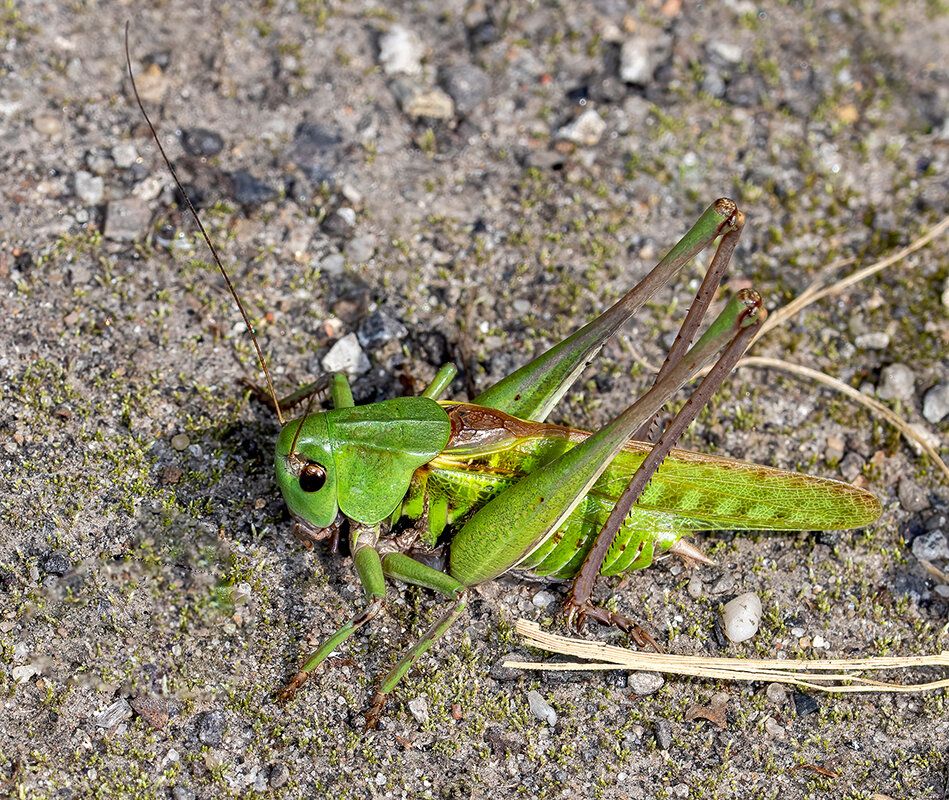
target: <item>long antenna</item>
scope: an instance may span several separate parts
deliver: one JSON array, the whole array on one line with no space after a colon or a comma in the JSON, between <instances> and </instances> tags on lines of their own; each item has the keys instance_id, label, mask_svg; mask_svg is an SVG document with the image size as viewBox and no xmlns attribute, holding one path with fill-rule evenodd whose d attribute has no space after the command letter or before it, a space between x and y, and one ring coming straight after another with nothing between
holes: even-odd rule
<instances>
[{"instance_id":1,"label":"long antenna","mask_svg":"<svg viewBox=\"0 0 949 800\"><path fill-rule=\"evenodd\" d=\"M281 427L285 424L275 390L253 326L220 258L196 210L186 192L160 141L157 132L146 111L138 92L132 69L129 47L129 21L125 23L125 50L128 72L136 102L149 128L160 153L202 235L206 242L217 266L238 308L255 347L260 365L263 370Z\"/></svg>"}]
</instances>

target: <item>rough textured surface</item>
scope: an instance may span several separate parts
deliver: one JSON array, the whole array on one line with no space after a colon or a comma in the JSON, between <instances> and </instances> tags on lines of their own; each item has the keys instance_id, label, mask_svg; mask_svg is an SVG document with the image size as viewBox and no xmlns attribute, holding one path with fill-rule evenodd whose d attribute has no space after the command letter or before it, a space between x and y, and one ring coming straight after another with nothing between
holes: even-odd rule
<instances>
[{"instance_id":1,"label":"rough textured surface","mask_svg":"<svg viewBox=\"0 0 949 800\"><path fill-rule=\"evenodd\" d=\"M483 5L290 2L60 4L37 1L0 8L0 446L0 687L0 778L15 797L527 797L682 798L944 796L948 731L945 695L823 696L669 678L655 694L632 697L624 675L517 674L499 664L519 646L511 627L518 615L550 620L556 608L531 602L539 587L510 578L477 589L469 612L392 697L379 731L363 735L360 722L378 679L439 606L427 592L391 589L389 610L284 707L272 698L301 655L361 605L351 564L296 542L270 471L276 423L238 382L260 378L241 323L191 224L173 208L174 191L127 91L121 25L131 16L133 60L154 119L244 297L283 391L314 378L329 348L382 311L394 333L367 350L372 367L354 383L359 403L419 387L445 359L462 366L454 396L482 389L607 304L642 274L717 195L732 195L750 217L730 286L754 283L775 307L800 291L823 265L852 256L862 265L904 244L947 213L947 12L941 2L853 4L618 2ZM913 538L947 526L946 484L881 422L824 390L774 372L743 369L700 419L686 444L736 457L868 482L887 508L879 525L859 533L699 537L719 565L692 572L671 561L599 588L675 653L826 655L910 654L944 649L947 602L910 550ZM916 381L912 400L889 401L919 422L923 395L947 374L946 237L895 268L818 304L755 349L821 369L872 392L888 364L909 364ZM595 428L647 384L634 354L657 362L698 279L691 268L616 339L556 412L556 419ZM399 23L423 44L418 90L447 90L458 105L449 121L408 117L379 61L379 36ZM763 598L762 630L747 643L729 646L716 626L720 604L747 590ZM606 123L595 146L555 140L557 133L590 108ZM216 132L224 149L205 160L185 152L176 130ZM628 39L640 54L634 86L620 80L620 51ZM929 502L899 506L896 485L908 475ZM557 712L553 729L529 711L532 688ZM688 709L715 706L723 727ZM426 722L406 706L425 697ZM945 443L949 420L929 426Z\"/></svg>"}]
</instances>

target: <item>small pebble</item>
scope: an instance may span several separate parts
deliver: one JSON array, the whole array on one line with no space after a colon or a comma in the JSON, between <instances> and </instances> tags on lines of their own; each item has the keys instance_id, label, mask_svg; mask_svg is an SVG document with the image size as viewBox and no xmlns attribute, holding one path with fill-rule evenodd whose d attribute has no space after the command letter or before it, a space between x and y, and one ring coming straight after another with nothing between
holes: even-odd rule
<instances>
[{"instance_id":1,"label":"small pebble","mask_svg":"<svg viewBox=\"0 0 949 800\"><path fill-rule=\"evenodd\" d=\"M644 86L651 82L653 73L650 55L650 42L646 37L638 36L625 40L621 46L619 73L621 80L626 83Z\"/></svg>"},{"instance_id":2,"label":"small pebble","mask_svg":"<svg viewBox=\"0 0 949 800\"><path fill-rule=\"evenodd\" d=\"M76 196L84 205L91 206L99 205L104 200L104 178L95 176L84 170L77 170L74 176L74 185Z\"/></svg>"},{"instance_id":3,"label":"small pebble","mask_svg":"<svg viewBox=\"0 0 949 800\"><path fill-rule=\"evenodd\" d=\"M469 64L462 64L446 68L442 76L442 80L446 91L451 97L458 112L466 114L472 111L485 100L491 90L491 81L489 76L484 70Z\"/></svg>"},{"instance_id":4,"label":"small pebble","mask_svg":"<svg viewBox=\"0 0 949 800\"><path fill-rule=\"evenodd\" d=\"M855 346L862 349L881 350L885 349L889 346L890 340L890 336L885 332L870 332L856 336L854 342Z\"/></svg>"},{"instance_id":5,"label":"small pebble","mask_svg":"<svg viewBox=\"0 0 949 800\"><path fill-rule=\"evenodd\" d=\"M817 711L819 707L818 701L812 697L798 692L794 692L793 697L796 715L800 717Z\"/></svg>"},{"instance_id":6,"label":"small pebble","mask_svg":"<svg viewBox=\"0 0 949 800\"><path fill-rule=\"evenodd\" d=\"M536 593L532 598L532 604L538 608L545 608L555 601L555 596L551 593L543 590Z\"/></svg>"},{"instance_id":7,"label":"small pebble","mask_svg":"<svg viewBox=\"0 0 949 800\"><path fill-rule=\"evenodd\" d=\"M377 240L375 236L371 234L356 237L347 242L344 248L344 252L347 259L351 264L357 265L366 263L371 259L375 251L377 244Z\"/></svg>"},{"instance_id":8,"label":"small pebble","mask_svg":"<svg viewBox=\"0 0 949 800\"><path fill-rule=\"evenodd\" d=\"M289 768L281 762L277 762L271 767L269 777L269 786L274 789L282 788L289 780L290 774Z\"/></svg>"},{"instance_id":9,"label":"small pebble","mask_svg":"<svg viewBox=\"0 0 949 800\"><path fill-rule=\"evenodd\" d=\"M130 142L121 142L112 147L111 152L111 156L116 166L121 169L127 169L134 165L139 157L135 146Z\"/></svg>"},{"instance_id":10,"label":"small pebble","mask_svg":"<svg viewBox=\"0 0 949 800\"><path fill-rule=\"evenodd\" d=\"M71 570L72 566L70 559L63 553L57 550L51 550L40 561L39 565L46 575L53 575L60 576L64 575Z\"/></svg>"},{"instance_id":11,"label":"small pebble","mask_svg":"<svg viewBox=\"0 0 949 800\"><path fill-rule=\"evenodd\" d=\"M330 235L342 237L347 237L352 235L357 219L355 210L347 206L338 209L330 213L322 223L323 230Z\"/></svg>"},{"instance_id":12,"label":"small pebble","mask_svg":"<svg viewBox=\"0 0 949 800\"><path fill-rule=\"evenodd\" d=\"M363 374L370 369L371 365L367 356L360 346L355 333L350 333L336 342L321 361L322 368L328 373L343 372L352 377Z\"/></svg>"},{"instance_id":13,"label":"small pebble","mask_svg":"<svg viewBox=\"0 0 949 800\"><path fill-rule=\"evenodd\" d=\"M904 364L894 363L884 368L881 372L877 390L878 397L883 400L895 400L908 401L913 399L915 390L915 376L912 370Z\"/></svg>"},{"instance_id":14,"label":"small pebble","mask_svg":"<svg viewBox=\"0 0 949 800\"><path fill-rule=\"evenodd\" d=\"M627 677L627 688L634 694L640 696L646 696L656 692L663 687L665 681L661 674L654 672L637 671L630 673Z\"/></svg>"},{"instance_id":15,"label":"small pebble","mask_svg":"<svg viewBox=\"0 0 949 800\"><path fill-rule=\"evenodd\" d=\"M912 552L917 559L932 562L944 559L949 559L949 549L945 535L940 531L936 530L921 535L915 538L912 543Z\"/></svg>"},{"instance_id":16,"label":"small pebble","mask_svg":"<svg viewBox=\"0 0 949 800\"><path fill-rule=\"evenodd\" d=\"M164 702L161 698L146 694L141 694L131 701L130 706L149 726L156 730L164 727L168 723L169 715Z\"/></svg>"},{"instance_id":17,"label":"small pebble","mask_svg":"<svg viewBox=\"0 0 949 800\"><path fill-rule=\"evenodd\" d=\"M61 117L57 115L39 114L33 118L33 124L35 129L40 133L50 137L55 136L61 132L62 128Z\"/></svg>"},{"instance_id":18,"label":"small pebble","mask_svg":"<svg viewBox=\"0 0 949 800\"><path fill-rule=\"evenodd\" d=\"M429 720L429 710L427 700L424 696L418 696L409 701L407 705L410 712L414 719L421 725L426 724Z\"/></svg>"},{"instance_id":19,"label":"small pebble","mask_svg":"<svg viewBox=\"0 0 949 800\"><path fill-rule=\"evenodd\" d=\"M182 145L186 152L194 156L205 158L215 156L223 150L224 142L220 134L204 128L196 128L183 131L181 135Z\"/></svg>"},{"instance_id":20,"label":"small pebble","mask_svg":"<svg viewBox=\"0 0 949 800\"><path fill-rule=\"evenodd\" d=\"M944 381L936 384L926 392L923 401L923 416L929 422L934 424L939 422L949 414L949 381Z\"/></svg>"},{"instance_id":21,"label":"small pebble","mask_svg":"<svg viewBox=\"0 0 949 800\"><path fill-rule=\"evenodd\" d=\"M827 440L824 455L825 461L832 462L839 462L843 457L845 449L845 442L838 437L833 436L829 436Z\"/></svg>"},{"instance_id":22,"label":"small pebble","mask_svg":"<svg viewBox=\"0 0 949 800\"><path fill-rule=\"evenodd\" d=\"M393 339L402 340L408 335L408 330L403 324L378 309L363 320L357 332L357 337L361 346L367 349L372 350Z\"/></svg>"},{"instance_id":23,"label":"small pebble","mask_svg":"<svg viewBox=\"0 0 949 800\"><path fill-rule=\"evenodd\" d=\"M181 433L172 437L171 442L171 446L178 451L184 451L190 446L190 440L187 434Z\"/></svg>"},{"instance_id":24,"label":"small pebble","mask_svg":"<svg viewBox=\"0 0 949 800\"><path fill-rule=\"evenodd\" d=\"M775 705L781 705L787 700L787 689L783 684L777 683L770 683L766 688L765 693L768 701Z\"/></svg>"},{"instance_id":25,"label":"small pebble","mask_svg":"<svg viewBox=\"0 0 949 800\"><path fill-rule=\"evenodd\" d=\"M450 95L439 88L426 89L410 79L402 78L392 83L392 91L405 114L411 117L433 119L451 119L454 115L454 103Z\"/></svg>"},{"instance_id":26,"label":"small pebble","mask_svg":"<svg viewBox=\"0 0 949 800\"><path fill-rule=\"evenodd\" d=\"M727 67L732 67L741 64L743 55L741 46L733 43L720 40L710 40L706 46L709 57L720 66Z\"/></svg>"},{"instance_id":27,"label":"small pebble","mask_svg":"<svg viewBox=\"0 0 949 800\"><path fill-rule=\"evenodd\" d=\"M929 499L926 492L921 486L911 479L907 477L902 477L898 485L897 494L901 504L904 509L911 512L918 512L924 510L930 506Z\"/></svg>"},{"instance_id":28,"label":"small pebble","mask_svg":"<svg viewBox=\"0 0 949 800\"><path fill-rule=\"evenodd\" d=\"M587 108L577 117L558 131L557 137L583 146L594 146L599 142L607 127L605 122L593 108Z\"/></svg>"},{"instance_id":29,"label":"small pebble","mask_svg":"<svg viewBox=\"0 0 949 800\"><path fill-rule=\"evenodd\" d=\"M379 62L384 72L389 75L403 74L416 75L421 72L421 61L425 53L425 49L421 40L415 32L401 25L394 25L379 38Z\"/></svg>"},{"instance_id":30,"label":"small pebble","mask_svg":"<svg viewBox=\"0 0 949 800\"><path fill-rule=\"evenodd\" d=\"M703 596L704 585L701 579L697 573L693 571L687 586L687 591L690 597L697 600Z\"/></svg>"},{"instance_id":31,"label":"small pebble","mask_svg":"<svg viewBox=\"0 0 949 800\"><path fill-rule=\"evenodd\" d=\"M203 744L213 747L217 747L221 745L227 725L224 713L218 710L211 710L213 711L202 712L197 715L197 732L198 740Z\"/></svg>"},{"instance_id":32,"label":"small pebble","mask_svg":"<svg viewBox=\"0 0 949 800\"><path fill-rule=\"evenodd\" d=\"M748 640L757 633L762 613L761 601L753 591L738 596L725 605L723 612L723 625L725 634L731 642L738 643Z\"/></svg>"},{"instance_id":33,"label":"small pebble","mask_svg":"<svg viewBox=\"0 0 949 800\"><path fill-rule=\"evenodd\" d=\"M865 463L865 461L858 453L851 451L844 458L841 462L838 469L841 475L849 482L853 482L862 473Z\"/></svg>"},{"instance_id":34,"label":"small pebble","mask_svg":"<svg viewBox=\"0 0 949 800\"><path fill-rule=\"evenodd\" d=\"M239 170L232 173L231 177L233 184L233 193L235 201L246 207L260 205L273 199L277 196L277 192L264 182L243 170Z\"/></svg>"},{"instance_id":35,"label":"small pebble","mask_svg":"<svg viewBox=\"0 0 949 800\"><path fill-rule=\"evenodd\" d=\"M942 445L941 438L931 430L929 426L920 422L909 423L909 428L924 442L934 449L939 450ZM917 439L907 436L904 438L916 455L921 455L924 451L921 444Z\"/></svg>"},{"instance_id":36,"label":"small pebble","mask_svg":"<svg viewBox=\"0 0 949 800\"><path fill-rule=\"evenodd\" d=\"M125 698L116 701L109 706L96 717L95 724L97 727L109 729L130 718L133 716L132 708Z\"/></svg>"},{"instance_id":37,"label":"small pebble","mask_svg":"<svg viewBox=\"0 0 949 800\"><path fill-rule=\"evenodd\" d=\"M672 732L671 725L668 720L660 719L654 723L653 728L654 735L658 746L660 750L669 750L672 744Z\"/></svg>"},{"instance_id":38,"label":"small pebble","mask_svg":"<svg viewBox=\"0 0 949 800\"><path fill-rule=\"evenodd\" d=\"M773 718L769 716L764 720L764 727L767 734L773 738L783 741L786 738L787 734L786 730Z\"/></svg>"},{"instance_id":39,"label":"small pebble","mask_svg":"<svg viewBox=\"0 0 949 800\"><path fill-rule=\"evenodd\" d=\"M725 574L715 583L709 591L709 593L715 595L728 593L735 587L735 579L733 575L729 574Z\"/></svg>"},{"instance_id":40,"label":"small pebble","mask_svg":"<svg viewBox=\"0 0 949 800\"><path fill-rule=\"evenodd\" d=\"M535 690L528 691L528 702L531 713L540 720L545 722L552 727L556 725L558 717L556 712L550 704Z\"/></svg>"},{"instance_id":41,"label":"small pebble","mask_svg":"<svg viewBox=\"0 0 949 800\"><path fill-rule=\"evenodd\" d=\"M151 222L151 210L145 202L135 197L111 201L106 205L105 225L103 231L105 238L115 241L121 241L130 242L145 235Z\"/></svg>"},{"instance_id":42,"label":"small pebble","mask_svg":"<svg viewBox=\"0 0 949 800\"><path fill-rule=\"evenodd\" d=\"M10 673L14 683L23 683L29 680L36 675L41 674L41 670L34 665L29 664L13 667Z\"/></svg>"},{"instance_id":43,"label":"small pebble","mask_svg":"<svg viewBox=\"0 0 949 800\"><path fill-rule=\"evenodd\" d=\"M328 255L319 262L319 266L320 272L329 276L338 276L343 273L345 266L345 259L343 255L339 253L333 253Z\"/></svg>"}]
</instances>

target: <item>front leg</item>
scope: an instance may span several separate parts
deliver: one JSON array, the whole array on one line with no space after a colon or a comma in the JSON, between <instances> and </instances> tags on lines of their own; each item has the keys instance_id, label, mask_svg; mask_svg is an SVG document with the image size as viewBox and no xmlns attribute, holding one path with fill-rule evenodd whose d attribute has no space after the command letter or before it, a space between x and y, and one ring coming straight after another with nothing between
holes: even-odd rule
<instances>
[{"instance_id":1,"label":"front leg","mask_svg":"<svg viewBox=\"0 0 949 800\"><path fill-rule=\"evenodd\" d=\"M385 583L381 559L375 547L379 537L379 526L367 526L351 523L351 542L354 561L360 581L366 592L366 606L348 622L340 628L307 657L302 667L278 694L279 700L289 700L305 682L309 676L335 649L349 638L361 627L370 621L383 610L385 598Z\"/></svg>"}]
</instances>

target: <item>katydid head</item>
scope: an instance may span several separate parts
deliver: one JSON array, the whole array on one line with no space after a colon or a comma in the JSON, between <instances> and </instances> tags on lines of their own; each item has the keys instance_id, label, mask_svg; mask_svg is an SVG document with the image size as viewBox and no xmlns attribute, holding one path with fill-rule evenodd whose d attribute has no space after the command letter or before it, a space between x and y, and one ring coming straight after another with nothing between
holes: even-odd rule
<instances>
[{"instance_id":1,"label":"katydid head","mask_svg":"<svg viewBox=\"0 0 949 800\"><path fill-rule=\"evenodd\" d=\"M275 455L275 467L277 480L288 507L293 516L315 529L327 528L336 520L339 511L337 471L331 445L326 415L320 411L290 422L284 426L278 438Z\"/></svg>"}]
</instances>

